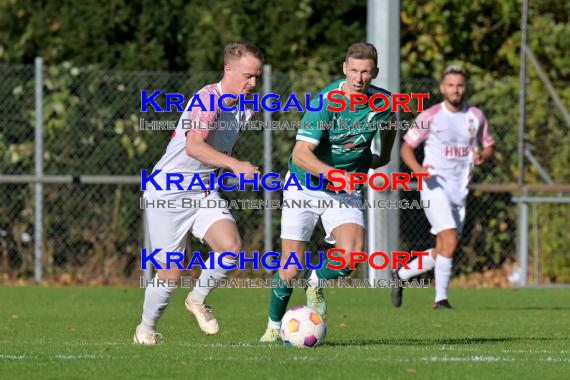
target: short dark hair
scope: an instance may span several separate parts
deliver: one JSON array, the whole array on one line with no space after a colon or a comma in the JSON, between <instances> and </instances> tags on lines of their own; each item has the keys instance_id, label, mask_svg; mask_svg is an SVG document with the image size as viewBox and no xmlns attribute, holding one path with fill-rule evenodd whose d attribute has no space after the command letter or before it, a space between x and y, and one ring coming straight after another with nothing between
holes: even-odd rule
<instances>
[{"instance_id":1,"label":"short dark hair","mask_svg":"<svg viewBox=\"0 0 570 380\"><path fill-rule=\"evenodd\" d=\"M231 59L240 58L247 54L250 54L257 58L261 61L263 61L264 57L262 52L258 47L251 43L246 41L237 42L231 43L225 46L224 51L224 65L228 64Z\"/></svg>"},{"instance_id":2,"label":"short dark hair","mask_svg":"<svg viewBox=\"0 0 570 380\"><path fill-rule=\"evenodd\" d=\"M463 67L458 65L448 65L443 72L442 79L443 80L447 75L452 74L458 74L463 76L466 81L468 79L468 75L467 73Z\"/></svg>"},{"instance_id":3,"label":"short dark hair","mask_svg":"<svg viewBox=\"0 0 570 380\"><path fill-rule=\"evenodd\" d=\"M375 68L377 65L378 60L377 57L377 51L373 44L362 42L352 44L349 48L346 55L345 60L347 62L349 58L360 59L370 59L374 61Z\"/></svg>"}]
</instances>

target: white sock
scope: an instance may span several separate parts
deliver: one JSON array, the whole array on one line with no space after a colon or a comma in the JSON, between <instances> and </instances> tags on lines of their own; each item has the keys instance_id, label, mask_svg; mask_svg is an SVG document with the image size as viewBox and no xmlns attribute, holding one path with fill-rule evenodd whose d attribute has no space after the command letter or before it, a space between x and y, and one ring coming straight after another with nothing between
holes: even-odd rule
<instances>
[{"instance_id":1,"label":"white sock","mask_svg":"<svg viewBox=\"0 0 570 380\"><path fill-rule=\"evenodd\" d=\"M140 328L145 331L156 331L156 325L161 316L168 305L170 299L177 287L162 286L157 286L158 273L154 279L154 286L148 286L145 291L145 294Z\"/></svg>"},{"instance_id":2,"label":"white sock","mask_svg":"<svg viewBox=\"0 0 570 380\"><path fill-rule=\"evenodd\" d=\"M435 302L448 299L447 292L452 272L452 263L453 259L447 258L440 254L438 254L435 261L435 283L436 291Z\"/></svg>"},{"instance_id":3,"label":"white sock","mask_svg":"<svg viewBox=\"0 0 570 380\"><path fill-rule=\"evenodd\" d=\"M316 270L311 270L311 274L308 281L307 285L310 287L314 288L318 287L319 280L317 275Z\"/></svg>"},{"instance_id":4,"label":"white sock","mask_svg":"<svg viewBox=\"0 0 570 380\"><path fill-rule=\"evenodd\" d=\"M268 328L273 329L280 329L281 327L281 321L276 322L270 319L269 317L268 322Z\"/></svg>"},{"instance_id":5,"label":"white sock","mask_svg":"<svg viewBox=\"0 0 570 380\"><path fill-rule=\"evenodd\" d=\"M207 268L210 268L210 261L214 259L214 269L206 269L202 270L201 274L198 280L197 286L192 291L188 297L193 304L204 304L208 295L219 285L219 280L227 278L227 274L228 270L221 268L218 264L218 256L221 254L217 252L213 252L205 264ZM234 264L236 260L233 258L225 255L222 261L225 266L230 266Z\"/></svg>"},{"instance_id":6,"label":"white sock","mask_svg":"<svg viewBox=\"0 0 570 380\"><path fill-rule=\"evenodd\" d=\"M433 259L432 249L428 249L428 256L422 256L422 269L419 269L419 259L420 258L416 257L408 263L409 269L400 268L398 272L398 276L403 280L408 280L421 274L427 272L431 270L435 267L436 263Z\"/></svg>"}]
</instances>

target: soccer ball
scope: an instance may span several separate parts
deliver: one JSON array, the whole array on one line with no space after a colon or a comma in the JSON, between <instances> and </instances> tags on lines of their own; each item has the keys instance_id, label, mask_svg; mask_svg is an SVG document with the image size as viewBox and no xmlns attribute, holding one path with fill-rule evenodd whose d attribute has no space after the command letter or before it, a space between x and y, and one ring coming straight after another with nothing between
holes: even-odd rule
<instances>
[{"instance_id":1,"label":"soccer ball","mask_svg":"<svg viewBox=\"0 0 570 380\"><path fill-rule=\"evenodd\" d=\"M306 306L297 306L287 311L283 318L280 333L283 341L286 346L313 348L323 343L326 335L326 323L318 312L314 308Z\"/></svg>"}]
</instances>

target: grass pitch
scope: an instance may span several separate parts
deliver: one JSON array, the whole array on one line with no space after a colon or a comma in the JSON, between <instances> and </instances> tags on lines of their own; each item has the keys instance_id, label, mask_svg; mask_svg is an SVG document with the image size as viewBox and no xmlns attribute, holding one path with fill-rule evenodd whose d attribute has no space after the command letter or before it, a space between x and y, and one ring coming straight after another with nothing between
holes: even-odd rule
<instances>
[{"instance_id":1,"label":"grass pitch","mask_svg":"<svg viewBox=\"0 0 570 380\"><path fill-rule=\"evenodd\" d=\"M430 309L434 289L406 289L402 309L395 309L390 302L388 289L327 289L329 316L326 344L316 349L287 348L281 345L263 346L256 342L266 328L268 289L219 289L209 298L222 328L219 336L208 337L202 334L192 316L186 312L183 303L187 289L179 289L159 325L159 330L164 336L163 346L137 347L130 342L142 308L143 290L138 288L83 288L5 287L0 287L0 379L117 379L143 378L242 379L422 378L445 379L566 378L570 372L570 289L451 289L449 297L455 310L435 311ZM296 288L290 306L304 304L304 292Z\"/></svg>"}]
</instances>

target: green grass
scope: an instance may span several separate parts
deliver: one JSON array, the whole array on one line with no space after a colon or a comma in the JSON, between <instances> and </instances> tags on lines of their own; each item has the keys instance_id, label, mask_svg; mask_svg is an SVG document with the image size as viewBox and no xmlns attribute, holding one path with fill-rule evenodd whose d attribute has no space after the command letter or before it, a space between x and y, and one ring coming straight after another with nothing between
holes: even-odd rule
<instances>
[{"instance_id":1,"label":"green grass","mask_svg":"<svg viewBox=\"0 0 570 380\"><path fill-rule=\"evenodd\" d=\"M212 337L202 336L193 318L184 309L183 302L187 289L178 289L158 328L165 338L162 346L142 347L131 345L133 330L138 321L142 305L143 290L136 288L84 288L0 287L0 379L64 379L193 378L284 379L378 378L489 379L517 378L562 379L570 374L570 289L527 289L451 290L450 299L456 309L449 311L430 310L434 289L410 289L405 292L404 304L401 309L392 308L387 289L328 289L329 311L328 334L325 345L313 350L259 345L256 341L265 330L268 289L219 289L210 299L222 329L220 335ZM296 289L290 306L304 303L304 293Z\"/></svg>"}]
</instances>

